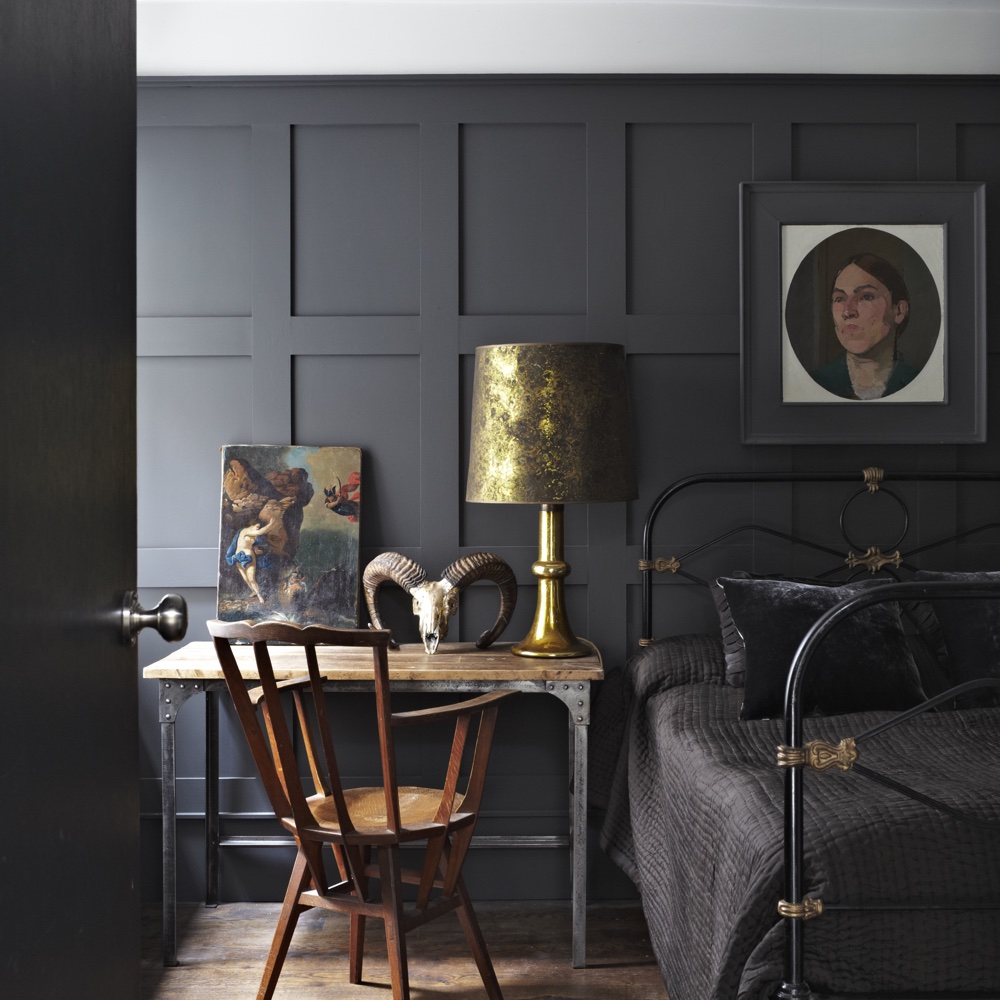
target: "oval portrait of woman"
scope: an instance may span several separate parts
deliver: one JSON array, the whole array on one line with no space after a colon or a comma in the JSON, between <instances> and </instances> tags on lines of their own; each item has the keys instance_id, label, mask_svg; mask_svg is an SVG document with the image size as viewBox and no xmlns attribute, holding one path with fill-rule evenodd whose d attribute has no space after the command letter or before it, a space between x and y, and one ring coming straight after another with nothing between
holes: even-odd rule
<instances>
[{"instance_id":1,"label":"oval portrait of woman","mask_svg":"<svg viewBox=\"0 0 1000 1000\"><path fill-rule=\"evenodd\" d=\"M851 227L831 233L802 255L788 284L784 312L786 344L783 354L783 402L873 401L943 402L944 396L942 306L938 283L927 262L912 242L881 228ZM943 230L938 227L902 226L896 232L909 231L934 264L943 259ZM791 227L803 230L803 239L811 227Z\"/></svg>"}]
</instances>

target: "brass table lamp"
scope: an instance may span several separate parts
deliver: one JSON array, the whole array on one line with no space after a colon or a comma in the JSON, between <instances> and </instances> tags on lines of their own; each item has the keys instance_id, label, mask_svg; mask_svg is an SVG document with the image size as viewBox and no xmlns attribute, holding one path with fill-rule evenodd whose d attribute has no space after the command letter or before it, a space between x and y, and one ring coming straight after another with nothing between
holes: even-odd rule
<instances>
[{"instance_id":1,"label":"brass table lamp","mask_svg":"<svg viewBox=\"0 0 1000 1000\"><path fill-rule=\"evenodd\" d=\"M624 352L622 345L599 343L526 343L477 347L473 395L469 473L466 500L476 502L540 504L538 560L531 567L539 585L535 617L530 633L513 647L514 654L531 657L566 658L585 655L591 650L574 636L567 619L562 585L571 568L563 559L563 506L567 503L623 501L637 497Z\"/></svg>"}]
</instances>

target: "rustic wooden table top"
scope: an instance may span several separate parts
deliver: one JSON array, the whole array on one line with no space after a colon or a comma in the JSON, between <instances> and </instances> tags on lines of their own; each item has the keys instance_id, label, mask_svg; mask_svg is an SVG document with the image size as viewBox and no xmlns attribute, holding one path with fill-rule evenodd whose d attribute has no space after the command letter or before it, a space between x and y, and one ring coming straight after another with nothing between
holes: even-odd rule
<instances>
[{"instance_id":1,"label":"rustic wooden table top","mask_svg":"<svg viewBox=\"0 0 1000 1000\"><path fill-rule=\"evenodd\" d=\"M421 644L403 644L399 649L388 651L390 681L598 681L604 677L599 650L587 640L592 654L568 659L545 659L517 656L510 652L511 643L497 643L485 650L478 650L473 643L442 643L435 654L428 655ZM221 680L223 676L211 641L192 641L143 669L145 678ZM372 680L371 649L321 646L316 648L322 676L331 680L362 681ZM275 674L279 679L304 672L304 661L297 647L273 645L270 649ZM251 646L234 646L235 654L243 676L250 680L258 677Z\"/></svg>"}]
</instances>

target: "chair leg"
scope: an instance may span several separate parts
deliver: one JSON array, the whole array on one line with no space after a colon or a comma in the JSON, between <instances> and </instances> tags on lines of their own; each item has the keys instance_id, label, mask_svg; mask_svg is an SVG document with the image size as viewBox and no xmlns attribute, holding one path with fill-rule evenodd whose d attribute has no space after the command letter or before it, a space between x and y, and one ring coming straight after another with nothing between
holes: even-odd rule
<instances>
[{"instance_id":1,"label":"chair leg","mask_svg":"<svg viewBox=\"0 0 1000 1000\"><path fill-rule=\"evenodd\" d=\"M485 987L486 995L490 1000L503 1000L503 995L492 964L485 941L473 909L471 900L463 879L459 876L456 886L456 891L461 900L461 905L456 911Z\"/></svg>"},{"instance_id":2,"label":"chair leg","mask_svg":"<svg viewBox=\"0 0 1000 1000\"><path fill-rule=\"evenodd\" d=\"M365 914L351 914L350 921L349 968L349 983L360 984L362 980L365 939L366 919ZM366 846L353 867L356 873L354 880L354 895L360 900L366 900L368 896L368 878L364 873L370 858L370 848Z\"/></svg>"},{"instance_id":3,"label":"chair leg","mask_svg":"<svg viewBox=\"0 0 1000 1000\"><path fill-rule=\"evenodd\" d=\"M410 1000L403 910L402 880L398 845L378 848L383 911L393 1000Z\"/></svg>"},{"instance_id":4,"label":"chair leg","mask_svg":"<svg viewBox=\"0 0 1000 1000\"><path fill-rule=\"evenodd\" d=\"M265 964L265 968L257 995L257 1000L270 1000L273 994L300 914L308 908L298 903L300 896L310 882L310 874L307 859L300 847L297 854L270 950Z\"/></svg>"},{"instance_id":5,"label":"chair leg","mask_svg":"<svg viewBox=\"0 0 1000 1000\"><path fill-rule=\"evenodd\" d=\"M366 917L361 914L350 914L349 982L353 984L361 984L362 978Z\"/></svg>"}]
</instances>

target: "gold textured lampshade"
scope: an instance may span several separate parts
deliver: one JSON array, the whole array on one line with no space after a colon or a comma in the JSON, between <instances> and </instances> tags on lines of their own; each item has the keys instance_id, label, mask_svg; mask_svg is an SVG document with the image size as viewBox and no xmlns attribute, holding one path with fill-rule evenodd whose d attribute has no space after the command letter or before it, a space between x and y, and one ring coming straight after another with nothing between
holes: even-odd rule
<instances>
[{"instance_id":1,"label":"gold textured lampshade","mask_svg":"<svg viewBox=\"0 0 1000 1000\"><path fill-rule=\"evenodd\" d=\"M563 560L562 525L564 503L622 501L637 497L624 349L621 345L602 343L523 343L477 347L473 396L469 474L466 499L473 502L540 503L539 558L532 567L540 589L531 634L513 648L518 655L545 657L572 657L586 654L590 650L571 633L563 604L562 581L571 569Z\"/></svg>"}]
</instances>

